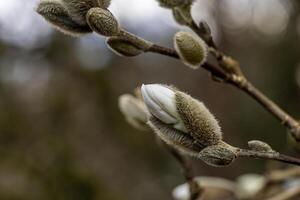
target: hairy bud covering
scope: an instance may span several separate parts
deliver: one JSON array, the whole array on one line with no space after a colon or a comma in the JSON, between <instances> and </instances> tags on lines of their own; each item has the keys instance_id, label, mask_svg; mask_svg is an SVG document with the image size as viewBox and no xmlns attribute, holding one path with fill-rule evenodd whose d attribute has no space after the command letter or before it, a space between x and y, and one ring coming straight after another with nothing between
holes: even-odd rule
<instances>
[{"instance_id":1,"label":"hairy bud covering","mask_svg":"<svg viewBox=\"0 0 300 200\"><path fill-rule=\"evenodd\" d=\"M251 140L253 141L249 141L248 144L249 149L254 151L263 152L274 152L274 151L270 145L264 142L257 140Z\"/></svg>"},{"instance_id":2,"label":"hairy bud covering","mask_svg":"<svg viewBox=\"0 0 300 200\"><path fill-rule=\"evenodd\" d=\"M99 8L93 8L89 10L86 17L88 23L91 29L97 33L102 35L105 36L115 36L119 34L120 30L120 28L117 20L111 12L105 9Z\"/></svg>"},{"instance_id":3,"label":"hairy bud covering","mask_svg":"<svg viewBox=\"0 0 300 200\"><path fill-rule=\"evenodd\" d=\"M176 100L176 105L180 118L183 122L188 131L192 137L204 146L208 146L218 144L222 139L222 134L221 129L217 121L213 115L207 108L203 103L182 92L177 91L175 96Z\"/></svg>"},{"instance_id":4,"label":"hairy bud covering","mask_svg":"<svg viewBox=\"0 0 300 200\"><path fill-rule=\"evenodd\" d=\"M205 42L200 38L193 35L187 32L177 32L174 38L174 45L176 50L179 55L182 62L188 66L194 69L195 69L199 68L202 64L206 62L207 56L207 46Z\"/></svg>"},{"instance_id":5,"label":"hairy bud covering","mask_svg":"<svg viewBox=\"0 0 300 200\"><path fill-rule=\"evenodd\" d=\"M174 128L170 125L165 124L165 123L153 116L149 118L149 120L148 124L161 139L168 144L189 155L197 157L199 151L204 148L201 145L196 143L192 137L181 131Z\"/></svg>"},{"instance_id":6,"label":"hairy bud covering","mask_svg":"<svg viewBox=\"0 0 300 200\"><path fill-rule=\"evenodd\" d=\"M98 3L97 0L63 0L69 13L73 20L77 22L78 24L85 25L87 24L86 19L86 15L89 9L93 8L94 7L98 7Z\"/></svg>"},{"instance_id":7,"label":"hairy bud covering","mask_svg":"<svg viewBox=\"0 0 300 200\"><path fill-rule=\"evenodd\" d=\"M194 1L195 0L158 0L158 1L160 5L160 6L168 8L172 8L176 7L181 6L191 5Z\"/></svg>"},{"instance_id":8,"label":"hairy bud covering","mask_svg":"<svg viewBox=\"0 0 300 200\"><path fill-rule=\"evenodd\" d=\"M131 57L136 56L144 52L140 48L130 41L119 37L111 37L106 40L107 45L110 49L111 50L118 55L122 56Z\"/></svg>"},{"instance_id":9,"label":"hairy bud covering","mask_svg":"<svg viewBox=\"0 0 300 200\"><path fill-rule=\"evenodd\" d=\"M234 150L226 145L223 144L223 143L219 143L221 144L209 146L204 149L199 153L198 157L203 161L209 165L216 167L224 167L229 165L232 163L233 163L237 156Z\"/></svg>"},{"instance_id":10,"label":"hairy bud covering","mask_svg":"<svg viewBox=\"0 0 300 200\"><path fill-rule=\"evenodd\" d=\"M108 8L110 6L111 0L98 0L98 3L99 7L104 8Z\"/></svg>"},{"instance_id":11,"label":"hairy bud covering","mask_svg":"<svg viewBox=\"0 0 300 200\"><path fill-rule=\"evenodd\" d=\"M92 31L88 25L83 25L78 23L70 16L68 11L64 3L59 0L42 0L39 4L37 8L37 12L41 15L50 23L56 28L60 31L66 34L74 36L78 36L82 34L89 33Z\"/></svg>"}]
</instances>

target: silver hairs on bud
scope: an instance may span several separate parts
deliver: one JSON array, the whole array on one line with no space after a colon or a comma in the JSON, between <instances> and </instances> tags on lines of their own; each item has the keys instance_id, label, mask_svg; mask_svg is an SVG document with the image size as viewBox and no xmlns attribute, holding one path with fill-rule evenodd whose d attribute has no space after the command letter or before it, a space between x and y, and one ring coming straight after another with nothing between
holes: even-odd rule
<instances>
[{"instance_id":1,"label":"silver hairs on bud","mask_svg":"<svg viewBox=\"0 0 300 200\"><path fill-rule=\"evenodd\" d=\"M80 24L71 17L66 7L62 1L58 0L42 0L39 4L37 8L37 12L42 16L49 22L57 29L62 32L69 35L75 36L79 36L79 35L92 32L92 31L89 26Z\"/></svg>"},{"instance_id":2,"label":"silver hairs on bud","mask_svg":"<svg viewBox=\"0 0 300 200\"><path fill-rule=\"evenodd\" d=\"M105 36L117 36L120 32L120 28L118 22L114 16L111 12L105 9L99 8L91 8L88 12L86 16L87 21L91 29L97 33L102 35Z\"/></svg>"}]
</instances>

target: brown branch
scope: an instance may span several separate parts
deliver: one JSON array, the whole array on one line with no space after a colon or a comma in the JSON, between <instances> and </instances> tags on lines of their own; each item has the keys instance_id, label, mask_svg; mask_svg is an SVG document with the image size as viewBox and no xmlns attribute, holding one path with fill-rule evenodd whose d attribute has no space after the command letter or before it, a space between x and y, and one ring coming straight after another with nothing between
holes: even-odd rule
<instances>
[{"instance_id":1,"label":"brown branch","mask_svg":"<svg viewBox=\"0 0 300 200\"><path fill-rule=\"evenodd\" d=\"M190 194L190 200L196 200L200 198L203 190L194 178L195 178L192 167L192 163L179 152L175 149L168 145L166 145L169 151L173 156L180 164L182 168L184 176L189 186Z\"/></svg>"},{"instance_id":2,"label":"brown branch","mask_svg":"<svg viewBox=\"0 0 300 200\"><path fill-rule=\"evenodd\" d=\"M298 167L293 167L289 168L281 170L274 170L267 174L266 177L268 183L280 182L290 178L293 177L299 177L300 175L300 168Z\"/></svg>"},{"instance_id":3,"label":"brown branch","mask_svg":"<svg viewBox=\"0 0 300 200\"><path fill-rule=\"evenodd\" d=\"M267 199L268 200L286 200L293 199L295 197L299 197L300 195L300 187L296 188L290 189L288 189L284 191L277 195Z\"/></svg>"},{"instance_id":4,"label":"brown branch","mask_svg":"<svg viewBox=\"0 0 300 200\"><path fill-rule=\"evenodd\" d=\"M300 159L296 158L281 154L277 152L261 152L244 149L238 149L237 154L238 157L243 157L261 159L274 160L279 161L285 163L292 164L300 166Z\"/></svg>"}]
</instances>

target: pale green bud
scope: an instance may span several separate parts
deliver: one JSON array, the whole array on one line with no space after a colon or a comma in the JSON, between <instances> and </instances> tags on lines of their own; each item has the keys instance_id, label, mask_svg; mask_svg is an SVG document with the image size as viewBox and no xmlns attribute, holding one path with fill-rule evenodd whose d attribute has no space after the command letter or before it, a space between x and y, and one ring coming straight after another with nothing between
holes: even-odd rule
<instances>
[{"instance_id":1,"label":"pale green bud","mask_svg":"<svg viewBox=\"0 0 300 200\"><path fill-rule=\"evenodd\" d=\"M119 37L111 37L106 40L107 45L112 51L118 55L122 56L131 57L136 56L144 52L140 49L134 44L130 41Z\"/></svg>"},{"instance_id":2,"label":"pale green bud","mask_svg":"<svg viewBox=\"0 0 300 200\"><path fill-rule=\"evenodd\" d=\"M222 143L219 143L221 144L209 146L205 148L199 153L198 157L203 161L209 165L216 167L224 167L229 165L234 162L237 157L237 155L233 148L232 148L228 145L226 145Z\"/></svg>"},{"instance_id":3,"label":"pale green bud","mask_svg":"<svg viewBox=\"0 0 300 200\"><path fill-rule=\"evenodd\" d=\"M249 149L254 151L263 152L274 152L274 151L270 145L264 142L257 140L251 140L253 141L249 141L248 144Z\"/></svg>"},{"instance_id":4,"label":"pale green bud","mask_svg":"<svg viewBox=\"0 0 300 200\"><path fill-rule=\"evenodd\" d=\"M72 19L67 10L65 5L59 0L42 0L39 4L37 8L37 12L41 15L56 28L60 31L66 34L74 36L78 36L82 34L88 33L92 31L89 26L85 25L78 24L77 22Z\"/></svg>"},{"instance_id":5,"label":"pale green bud","mask_svg":"<svg viewBox=\"0 0 300 200\"><path fill-rule=\"evenodd\" d=\"M191 24L193 20L191 14L191 6L189 5L186 6L176 7L172 9L173 16L176 22L181 25L187 25Z\"/></svg>"},{"instance_id":6,"label":"pale green bud","mask_svg":"<svg viewBox=\"0 0 300 200\"><path fill-rule=\"evenodd\" d=\"M89 25L91 29L97 33L102 35L105 36L115 36L119 34L120 32L120 28L117 20L111 12L105 9L99 8L91 8L88 12L86 18Z\"/></svg>"},{"instance_id":7,"label":"pale green bud","mask_svg":"<svg viewBox=\"0 0 300 200\"><path fill-rule=\"evenodd\" d=\"M205 42L200 38L193 35L187 32L177 32L174 38L174 45L176 50L179 55L182 62L186 65L194 69L196 69L206 62L208 52L207 51L207 46Z\"/></svg>"}]
</instances>

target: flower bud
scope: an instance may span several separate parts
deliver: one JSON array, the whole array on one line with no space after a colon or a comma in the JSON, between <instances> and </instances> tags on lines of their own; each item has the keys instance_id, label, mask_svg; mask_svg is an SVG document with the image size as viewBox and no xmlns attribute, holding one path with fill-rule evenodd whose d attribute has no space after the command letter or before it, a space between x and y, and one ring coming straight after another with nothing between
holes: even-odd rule
<instances>
[{"instance_id":1,"label":"flower bud","mask_svg":"<svg viewBox=\"0 0 300 200\"><path fill-rule=\"evenodd\" d=\"M131 57L136 56L142 53L143 53L143 51L130 41L122 38L116 37L111 37L106 40L106 43L110 50L111 50L118 55L122 56Z\"/></svg>"},{"instance_id":2,"label":"flower bud","mask_svg":"<svg viewBox=\"0 0 300 200\"><path fill-rule=\"evenodd\" d=\"M178 24L183 25L187 25L191 24L193 20L191 14L191 6L190 5L186 6L176 7L172 9L172 13L175 20Z\"/></svg>"},{"instance_id":3,"label":"flower bud","mask_svg":"<svg viewBox=\"0 0 300 200\"><path fill-rule=\"evenodd\" d=\"M98 0L98 3L99 7L107 9L110 5L111 1L112 0Z\"/></svg>"},{"instance_id":4,"label":"flower bud","mask_svg":"<svg viewBox=\"0 0 300 200\"><path fill-rule=\"evenodd\" d=\"M191 5L194 1L195 0L158 0L159 3L161 7L172 8L179 6Z\"/></svg>"},{"instance_id":5,"label":"flower bud","mask_svg":"<svg viewBox=\"0 0 300 200\"><path fill-rule=\"evenodd\" d=\"M183 123L178 114L175 99L175 93L173 90L166 86L158 84L152 84L148 85L143 85L141 89L143 98L146 105L151 114L157 118L164 123L172 126L172 127L184 132L188 132L187 131Z\"/></svg>"},{"instance_id":6,"label":"flower bud","mask_svg":"<svg viewBox=\"0 0 300 200\"><path fill-rule=\"evenodd\" d=\"M42 0L39 4L37 8L37 12L41 15L58 30L66 34L74 36L78 36L82 34L88 33L92 31L89 26L79 24L71 18L65 6L61 1L57 0Z\"/></svg>"},{"instance_id":7,"label":"flower bud","mask_svg":"<svg viewBox=\"0 0 300 200\"><path fill-rule=\"evenodd\" d=\"M201 145L196 143L192 137L181 131L172 127L171 125L166 124L159 119L153 116L151 116L148 122L148 124L152 129L163 141L172 146L183 153L187 154L188 155L196 157L197 156L199 151L204 148Z\"/></svg>"},{"instance_id":8,"label":"flower bud","mask_svg":"<svg viewBox=\"0 0 300 200\"><path fill-rule=\"evenodd\" d=\"M263 152L274 152L274 151L270 145L264 142L257 140L251 140L253 141L249 141L248 144L249 149L254 151Z\"/></svg>"},{"instance_id":9,"label":"flower bud","mask_svg":"<svg viewBox=\"0 0 300 200\"><path fill-rule=\"evenodd\" d=\"M98 7L98 3L97 0L62 0L65 4L68 11L73 20L77 22L78 24L83 25L87 25L86 19L86 15L90 8Z\"/></svg>"},{"instance_id":10,"label":"flower bud","mask_svg":"<svg viewBox=\"0 0 300 200\"><path fill-rule=\"evenodd\" d=\"M222 135L221 128L218 122L213 115L202 102L200 102L183 92L177 91L175 95L175 99L176 103L177 111L184 125L193 138L206 147L206 146L215 145L219 143L222 139Z\"/></svg>"},{"instance_id":11,"label":"flower bud","mask_svg":"<svg viewBox=\"0 0 300 200\"><path fill-rule=\"evenodd\" d=\"M229 145L224 145L223 143L219 143L221 144L209 146L204 149L199 153L198 157L203 161L209 165L216 167L224 167L229 165L232 163L233 163L237 156L236 153L233 148L230 148Z\"/></svg>"},{"instance_id":12,"label":"flower bud","mask_svg":"<svg viewBox=\"0 0 300 200\"><path fill-rule=\"evenodd\" d=\"M117 20L111 12L105 9L99 8L91 8L88 12L86 18L89 25L92 30L99 34L100 34L104 36L115 36L119 34L120 30L120 28Z\"/></svg>"},{"instance_id":13,"label":"flower bud","mask_svg":"<svg viewBox=\"0 0 300 200\"><path fill-rule=\"evenodd\" d=\"M144 103L139 99L129 94L125 94L119 97L119 107L121 111L125 117L128 123L132 125L134 127L138 129L143 130L147 129L147 125L146 125L148 118L148 114L147 109Z\"/></svg>"},{"instance_id":14,"label":"flower bud","mask_svg":"<svg viewBox=\"0 0 300 200\"><path fill-rule=\"evenodd\" d=\"M218 144L222 140L222 136L221 129L217 121L207 108L200 102L186 94L175 89L173 89L167 86L156 84L151 84L149 85L143 85L141 91L146 105L151 114L165 124L171 126L171 127L180 131L193 138L194 142L203 148L212 145Z\"/></svg>"},{"instance_id":15,"label":"flower bud","mask_svg":"<svg viewBox=\"0 0 300 200\"><path fill-rule=\"evenodd\" d=\"M206 62L207 56L207 46L206 44L201 38L193 36L193 35L187 32L177 32L174 38L174 45L176 50L179 55L182 62L186 65L194 69L196 69Z\"/></svg>"}]
</instances>

